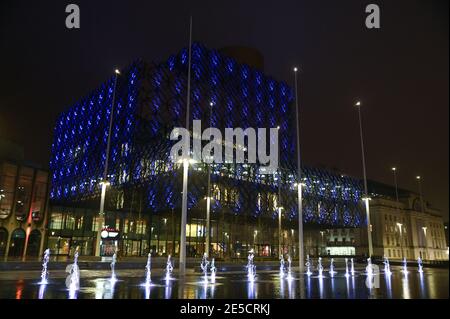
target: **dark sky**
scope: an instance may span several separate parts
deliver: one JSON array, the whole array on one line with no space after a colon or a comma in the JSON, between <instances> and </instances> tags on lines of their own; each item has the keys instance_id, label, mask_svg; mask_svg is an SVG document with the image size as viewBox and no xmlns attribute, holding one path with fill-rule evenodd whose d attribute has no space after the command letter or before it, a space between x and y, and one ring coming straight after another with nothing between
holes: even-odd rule
<instances>
[{"instance_id":1,"label":"dark sky","mask_svg":"<svg viewBox=\"0 0 450 319\"><path fill-rule=\"evenodd\" d=\"M385 183L392 183L391 165L399 166L399 186L416 190L415 175L422 174L424 194L448 219L449 109L449 53L448 40L449 32L448 1L263 1L259 0L231 1L116 1L106 0L36 1L2 0L0 6L1 71L0 82L0 135L25 146L27 159L48 165L53 125L58 113L110 76L115 66L124 66L137 57L150 61L161 61L187 44L189 13L194 16L194 39L214 48L232 45L253 46L265 56L265 73L292 84L292 65L299 64L303 67L301 90L301 128L304 160L307 164L338 168L352 175L361 176L361 168L357 114L352 105L356 96L364 102L363 114L366 143L368 177ZM70 3L79 4L81 11L81 30L65 29L65 6ZM381 30L365 29L365 5L375 3L381 7Z\"/></svg>"}]
</instances>

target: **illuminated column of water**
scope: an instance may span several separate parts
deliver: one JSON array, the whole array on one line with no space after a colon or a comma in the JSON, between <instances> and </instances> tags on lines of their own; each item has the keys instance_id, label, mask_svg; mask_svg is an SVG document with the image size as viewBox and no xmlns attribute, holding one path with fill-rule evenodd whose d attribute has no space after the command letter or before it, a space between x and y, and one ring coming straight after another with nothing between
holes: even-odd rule
<instances>
[{"instance_id":1,"label":"illuminated column of water","mask_svg":"<svg viewBox=\"0 0 450 319\"><path fill-rule=\"evenodd\" d=\"M345 258L345 277L349 277L350 276L349 271L348 262L348 258Z\"/></svg>"},{"instance_id":2,"label":"illuminated column of water","mask_svg":"<svg viewBox=\"0 0 450 319\"><path fill-rule=\"evenodd\" d=\"M366 272L367 276L371 276L373 275L373 271L372 264L370 256L368 259L367 257L367 261Z\"/></svg>"},{"instance_id":3,"label":"illuminated column of water","mask_svg":"<svg viewBox=\"0 0 450 319\"><path fill-rule=\"evenodd\" d=\"M173 265L171 259L171 255L168 255L167 264L166 262L165 276L165 280L167 281L172 279L171 275L173 270Z\"/></svg>"},{"instance_id":4,"label":"illuminated column of water","mask_svg":"<svg viewBox=\"0 0 450 319\"><path fill-rule=\"evenodd\" d=\"M285 261L283 255L280 255L280 278L284 278L285 274Z\"/></svg>"},{"instance_id":5,"label":"illuminated column of water","mask_svg":"<svg viewBox=\"0 0 450 319\"><path fill-rule=\"evenodd\" d=\"M43 261L42 264L41 279L40 284L44 285L48 284L48 264L50 256L50 249L46 249L44 253Z\"/></svg>"},{"instance_id":6,"label":"illuminated column of water","mask_svg":"<svg viewBox=\"0 0 450 319\"><path fill-rule=\"evenodd\" d=\"M150 286L151 282L151 253L148 254L147 262L145 268L146 279L145 280L145 286Z\"/></svg>"},{"instance_id":7,"label":"illuminated column of water","mask_svg":"<svg viewBox=\"0 0 450 319\"><path fill-rule=\"evenodd\" d=\"M292 279L292 269L291 267L292 263L292 259L290 255L288 255L288 260L287 258L288 264L287 275L287 279L290 280Z\"/></svg>"},{"instance_id":8,"label":"illuminated column of water","mask_svg":"<svg viewBox=\"0 0 450 319\"><path fill-rule=\"evenodd\" d=\"M320 256L318 259L318 267L317 265L318 272L318 276L319 278L323 278L323 272L322 259Z\"/></svg>"},{"instance_id":9,"label":"illuminated column of water","mask_svg":"<svg viewBox=\"0 0 450 319\"><path fill-rule=\"evenodd\" d=\"M405 256L403 259L403 263L402 270L401 270L404 275L407 275L408 274L407 265L407 261Z\"/></svg>"},{"instance_id":10,"label":"illuminated column of water","mask_svg":"<svg viewBox=\"0 0 450 319\"><path fill-rule=\"evenodd\" d=\"M114 283L118 280L117 279L115 271L115 267L117 259L117 255L115 252L112 257L112 261L110 265L111 269L111 279L110 279L112 283Z\"/></svg>"},{"instance_id":11,"label":"illuminated column of water","mask_svg":"<svg viewBox=\"0 0 450 319\"><path fill-rule=\"evenodd\" d=\"M248 258L248 262L246 266L247 270L247 276L249 281L252 282L255 280L256 272L256 267L254 264L254 253L253 249L249 251Z\"/></svg>"},{"instance_id":12,"label":"illuminated column of water","mask_svg":"<svg viewBox=\"0 0 450 319\"><path fill-rule=\"evenodd\" d=\"M384 257L384 271L386 276L390 276L392 273L390 269L390 265L389 260L387 257Z\"/></svg>"},{"instance_id":13,"label":"illuminated column of water","mask_svg":"<svg viewBox=\"0 0 450 319\"><path fill-rule=\"evenodd\" d=\"M419 257L417 260L418 268L418 272L422 274L423 272L423 263L421 258Z\"/></svg>"},{"instance_id":14,"label":"illuminated column of water","mask_svg":"<svg viewBox=\"0 0 450 319\"><path fill-rule=\"evenodd\" d=\"M208 281L208 268L209 262L207 258L207 253L204 253L200 266L203 274L203 280L206 284Z\"/></svg>"},{"instance_id":15,"label":"illuminated column of water","mask_svg":"<svg viewBox=\"0 0 450 319\"><path fill-rule=\"evenodd\" d=\"M353 258L351 258L351 275L354 276L355 275L354 262Z\"/></svg>"},{"instance_id":16,"label":"illuminated column of water","mask_svg":"<svg viewBox=\"0 0 450 319\"><path fill-rule=\"evenodd\" d=\"M215 266L215 260L216 259L212 258L210 269L211 273L211 282L214 283L215 281L215 280L217 269ZM214 289L213 287L212 289Z\"/></svg>"},{"instance_id":17,"label":"illuminated column of water","mask_svg":"<svg viewBox=\"0 0 450 319\"><path fill-rule=\"evenodd\" d=\"M313 275L312 274L311 269L311 261L309 255L307 255L306 262L305 264L307 268L307 270L306 274L309 276Z\"/></svg>"},{"instance_id":18,"label":"illuminated column of water","mask_svg":"<svg viewBox=\"0 0 450 319\"><path fill-rule=\"evenodd\" d=\"M331 277L332 277L338 272L334 270L334 258L331 258L330 264L330 268L329 272Z\"/></svg>"}]
</instances>

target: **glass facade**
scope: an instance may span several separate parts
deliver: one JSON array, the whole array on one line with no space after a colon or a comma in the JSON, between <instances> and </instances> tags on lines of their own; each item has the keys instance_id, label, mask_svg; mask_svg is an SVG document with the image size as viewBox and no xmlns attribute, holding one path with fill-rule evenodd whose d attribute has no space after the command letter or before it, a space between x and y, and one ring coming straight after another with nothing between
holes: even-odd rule
<instances>
[{"instance_id":1,"label":"glass facade","mask_svg":"<svg viewBox=\"0 0 450 319\"><path fill-rule=\"evenodd\" d=\"M110 116L113 120L108 173L109 186L106 195L106 225L120 229L119 250L126 256L141 255L149 251L159 255L177 254L181 205L181 167L170 160L170 149L174 142L168 138L173 127L184 127L186 98L187 50L183 49L162 63L150 65L139 60L121 72L114 87L114 77L61 114L56 123L50 168L52 181L50 196L54 207L88 207L91 212L78 216L74 210L61 213L54 208L50 219L55 233L78 232L84 228L84 235L75 237L95 238L95 221L100 199L100 183L105 163ZM283 234L281 239L284 250L295 250L289 245L291 229L297 229L297 175L295 159L295 130L292 89L285 83L277 81L259 71L197 43L192 46L192 65L191 118L223 130L227 127L280 128L280 168L277 173L269 175L261 174L259 164L247 163L215 163L210 166L213 220L211 224L212 250L219 255L235 257L252 247L261 255L272 256L278 254L278 208L283 207ZM304 221L309 225L320 225L324 227L356 227L365 222L361 203L362 185L360 180L318 169L304 167L302 173L304 188ZM204 162L191 165L188 190L188 255L199 256L204 250L206 197L207 192L208 166ZM114 88L116 98L113 111L112 100ZM211 113L211 102L215 109Z\"/></svg>"},{"instance_id":2,"label":"glass facade","mask_svg":"<svg viewBox=\"0 0 450 319\"><path fill-rule=\"evenodd\" d=\"M17 162L2 160L0 163L0 256L6 256L12 259L19 259L25 257L38 257L40 252L45 226L44 222L46 213L48 198L48 193L49 175L47 171Z\"/></svg>"}]
</instances>

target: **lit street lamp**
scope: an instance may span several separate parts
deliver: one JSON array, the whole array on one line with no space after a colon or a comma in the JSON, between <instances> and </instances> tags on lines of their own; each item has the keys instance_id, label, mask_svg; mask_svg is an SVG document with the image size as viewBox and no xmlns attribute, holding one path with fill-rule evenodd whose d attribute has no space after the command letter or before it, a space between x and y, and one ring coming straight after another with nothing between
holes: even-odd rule
<instances>
[{"instance_id":1,"label":"lit street lamp","mask_svg":"<svg viewBox=\"0 0 450 319\"><path fill-rule=\"evenodd\" d=\"M278 250L280 258L283 255L282 250L282 238L281 240L282 234L282 211L283 207L278 207L278 247L279 245Z\"/></svg>"},{"instance_id":2,"label":"lit street lamp","mask_svg":"<svg viewBox=\"0 0 450 319\"><path fill-rule=\"evenodd\" d=\"M418 187L420 199L421 205L421 212L424 213L424 203L422 191L421 178L421 176L416 176L416 179L418 183Z\"/></svg>"},{"instance_id":3,"label":"lit street lamp","mask_svg":"<svg viewBox=\"0 0 450 319\"><path fill-rule=\"evenodd\" d=\"M208 164L208 178L207 187L206 208L206 227L205 238L206 236L205 250L206 256L209 257L210 243L210 218L211 196L211 187L210 183L211 177L211 164ZM212 127L212 112L213 102L210 102L210 127Z\"/></svg>"},{"instance_id":4,"label":"lit street lamp","mask_svg":"<svg viewBox=\"0 0 450 319\"><path fill-rule=\"evenodd\" d=\"M403 245L403 235L402 228L403 224L398 222L397 225L399 229L400 237L400 241L401 253L402 259L404 258Z\"/></svg>"},{"instance_id":5,"label":"lit street lamp","mask_svg":"<svg viewBox=\"0 0 450 319\"><path fill-rule=\"evenodd\" d=\"M186 269L186 235L187 213L188 172L189 166L189 161L187 157L183 161L183 177L182 200L181 225L180 233L179 266L179 273L180 277L184 277ZM192 33L192 15L190 19L189 37L188 62L187 94L186 119L186 128L189 132L190 108L190 96L191 74ZM190 155L182 154L185 156L189 156ZM183 151L186 153L187 149Z\"/></svg>"},{"instance_id":6,"label":"lit street lamp","mask_svg":"<svg viewBox=\"0 0 450 319\"><path fill-rule=\"evenodd\" d=\"M367 225L368 243L368 247L369 257L373 256L372 235L372 227L370 222L370 218L369 201L370 199L368 195L367 180L366 172L365 155L364 149L363 132L362 124L361 109L361 102L357 101L355 104L358 110L359 121L360 133L361 148L362 158L363 171L364 185L364 198L366 213Z\"/></svg>"},{"instance_id":7,"label":"lit street lamp","mask_svg":"<svg viewBox=\"0 0 450 319\"><path fill-rule=\"evenodd\" d=\"M397 169L396 167L392 167L392 169L391 169L393 173L395 189L395 191L397 206L399 203L399 197L398 188L397 179L397 175L396 173Z\"/></svg>"},{"instance_id":8,"label":"lit street lamp","mask_svg":"<svg viewBox=\"0 0 450 319\"><path fill-rule=\"evenodd\" d=\"M297 146L297 179L298 201L298 225L299 247L299 272L304 272L304 257L303 234L303 222L302 199L302 180L301 163L300 140L299 108L298 101L298 93L297 76L298 68L294 67L295 93L296 120Z\"/></svg>"},{"instance_id":9,"label":"lit street lamp","mask_svg":"<svg viewBox=\"0 0 450 319\"><path fill-rule=\"evenodd\" d=\"M117 82L118 76L120 75L120 71L116 68L114 72L115 73L114 82L112 101L110 116L109 121L109 126L107 142L106 154L103 174L103 178L100 184L101 188L101 193L100 206L98 220L98 225L96 243L95 255L100 257L101 235L102 229L104 226L105 221L104 204L105 206L106 188L110 185L107 174L108 170L110 152L111 144L111 140L113 121L115 101Z\"/></svg>"},{"instance_id":10,"label":"lit street lamp","mask_svg":"<svg viewBox=\"0 0 450 319\"><path fill-rule=\"evenodd\" d=\"M425 248L426 258L428 258L428 248L427 233L427 228L428 227L424 226L422 228L424 235L424 242Z\"/></svg>"}]
</instances>

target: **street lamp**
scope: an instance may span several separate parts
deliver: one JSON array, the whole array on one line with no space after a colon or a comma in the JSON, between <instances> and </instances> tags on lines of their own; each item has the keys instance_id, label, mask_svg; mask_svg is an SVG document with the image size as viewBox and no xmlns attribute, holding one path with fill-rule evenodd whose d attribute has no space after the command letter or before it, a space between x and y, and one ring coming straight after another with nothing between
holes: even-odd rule
<instances>
[{"instance_id":1,"label":"street lamp","mask_svg":"<svg viewBox=\"0 0 450 319\"><path fill-rule=\"evenodd\" d=\"M301 163L300 140L299 108L298 101L298 93L297 76L298 68L294 67L293 72L294 70L295 94L296 120L297 146L297 163L298 197L298 225L299 247L299 272L304 272L304 257L303 234L303 222L302 199L302 186L301 182L302 180Z\"/></svg>"},{"instance_id":2,"label":"street lamp","mask_svg":"<svg viewBox=\"0 0 450 319\"><path fill-rule=\"evenodd\" d=\"M428 227L424 226L422 228L424 235L424 242L425 248L426 258L428 258L428 246L427 242L428 244L427 237L427 228Z\"/></svg>"},{"instance_id":3,"label":"street lamp","mask_svg":"<svg viewBox=\"0 0 450 319\"><path fill-rule=\"evenodd\" d=\"M403 235L402 228L403 224L398 222L397 221L397 225L399 229L400 237L400 241L401 253L402 259L404 258L403 245Z\"/></svg>"},{"instance_id":4,"label":"street lamp","mask_svg":"<svg viewBox=\"0 0 450 319\"><path fill-rule=\"evenodd\" d=\"M324 246L324 231L320 231L321 237L320 253L319 255L322 255Z\"/></svg>"},{"instance_id":5,"label":"street lamp","mask_svg":"<svg viewBox=\"0 0 450 319\"><path fill-rule=\"evenodd\" d=\"M397 204L398 206L399 200L398 186L397 181L397 175L396 173L397 169L396 167L392 167L392 169L391 169L393 173L395 189L395 192Z\"/></svg>"},{"instance_id":6,"label":"street lamp","mask_svg":"<svg viewBox=\"0 0 450 319\"><path fill-rule=\"evenodd\" d=\"M421 178L422 177L418 175L417 177L416 175L416 179L418 183L418 187L420 199L421 205L421 212L424 213L424 203L422 191Z\"/></svg>"},{"instance_id":7,"label":"street lamp","mask_svg":"<svg viewBox=\"0 0 450 319\"><path fill-rule=\"evenodd\" d=\"M184 277L186 269L186 235L187 213L187 197L189 160L185 159L183 162L183 182L181 222L180 237L179 269L179 273L180 277ZM191 75L192 31L192 16L190 17L189 36L188 63L187 95L186 118L186 128L189 132L190 106L190 97Z\"/></svg>"},{"instance_id":8,"label":"street lamp","mask_svg":"<svg viewBox=\"0 0 450 319\"><path fill-rule=\"evenodd\" d=\"M106 193L106 188L110 185L107 174L108 170L110 152L111 144L111 140L113 121L115 101L117 82L118 76L120 75L120 71L116 68L114 71L115 74L112 101L109 122L109 126L107 142L106 155L105 161L104 165L103 178L100 184L101 188L101 194L99 214L98 222L98 226L96 242L96 246L95 255L100 257L101 234L103 226L104 228L105 216L104 209Z\"/></svg>"},{"instance_id":9,"label":"street lamp","mask_svg":"<svg viewBox=\"0 0 450 319\"><path fill-rule=\"evenodd\" d=\"M283 207L278 207L278 247L279 245L278 250L280 258L282 255L282 238L281 240L282 234L282 211Z\"/></svg>"},{"instance_id":10,"label":"street lamp","mask_svg":"<svg viewBox=\"0 0 450 319\"><path fill-rule=\"evenodd\" d=\"M372 227L370 222L370 218L369 201L370 199L368 195L367 180L366 172L365 155L364 149L363 132L362 124L361 109L361 102L357 101L355 104L358 110L359 121L360 133L361 151L362 157L363 175L364 181L364 197L363 199L365 203L366 215L367 223L368 245L369 257L373 256L372 235Z\"/></svg>"},{"instance_id":11,"label":"street lamp","mask_svg":"<svg viewBox=\"0 0 450 319\"><path fill-rule=\"evenodd\" d=\"M211 195L211 188L210 184L211 176L211 164L208 164L208 174L207 187L206 208L206 228L205 237L206 235L205 252L207 257L209 256L210 242L210 217ZM210 127L212 127L212 108L214 104L215 103L211 102L209 103L210 107Z\"/></svg>"}]
</instances>

